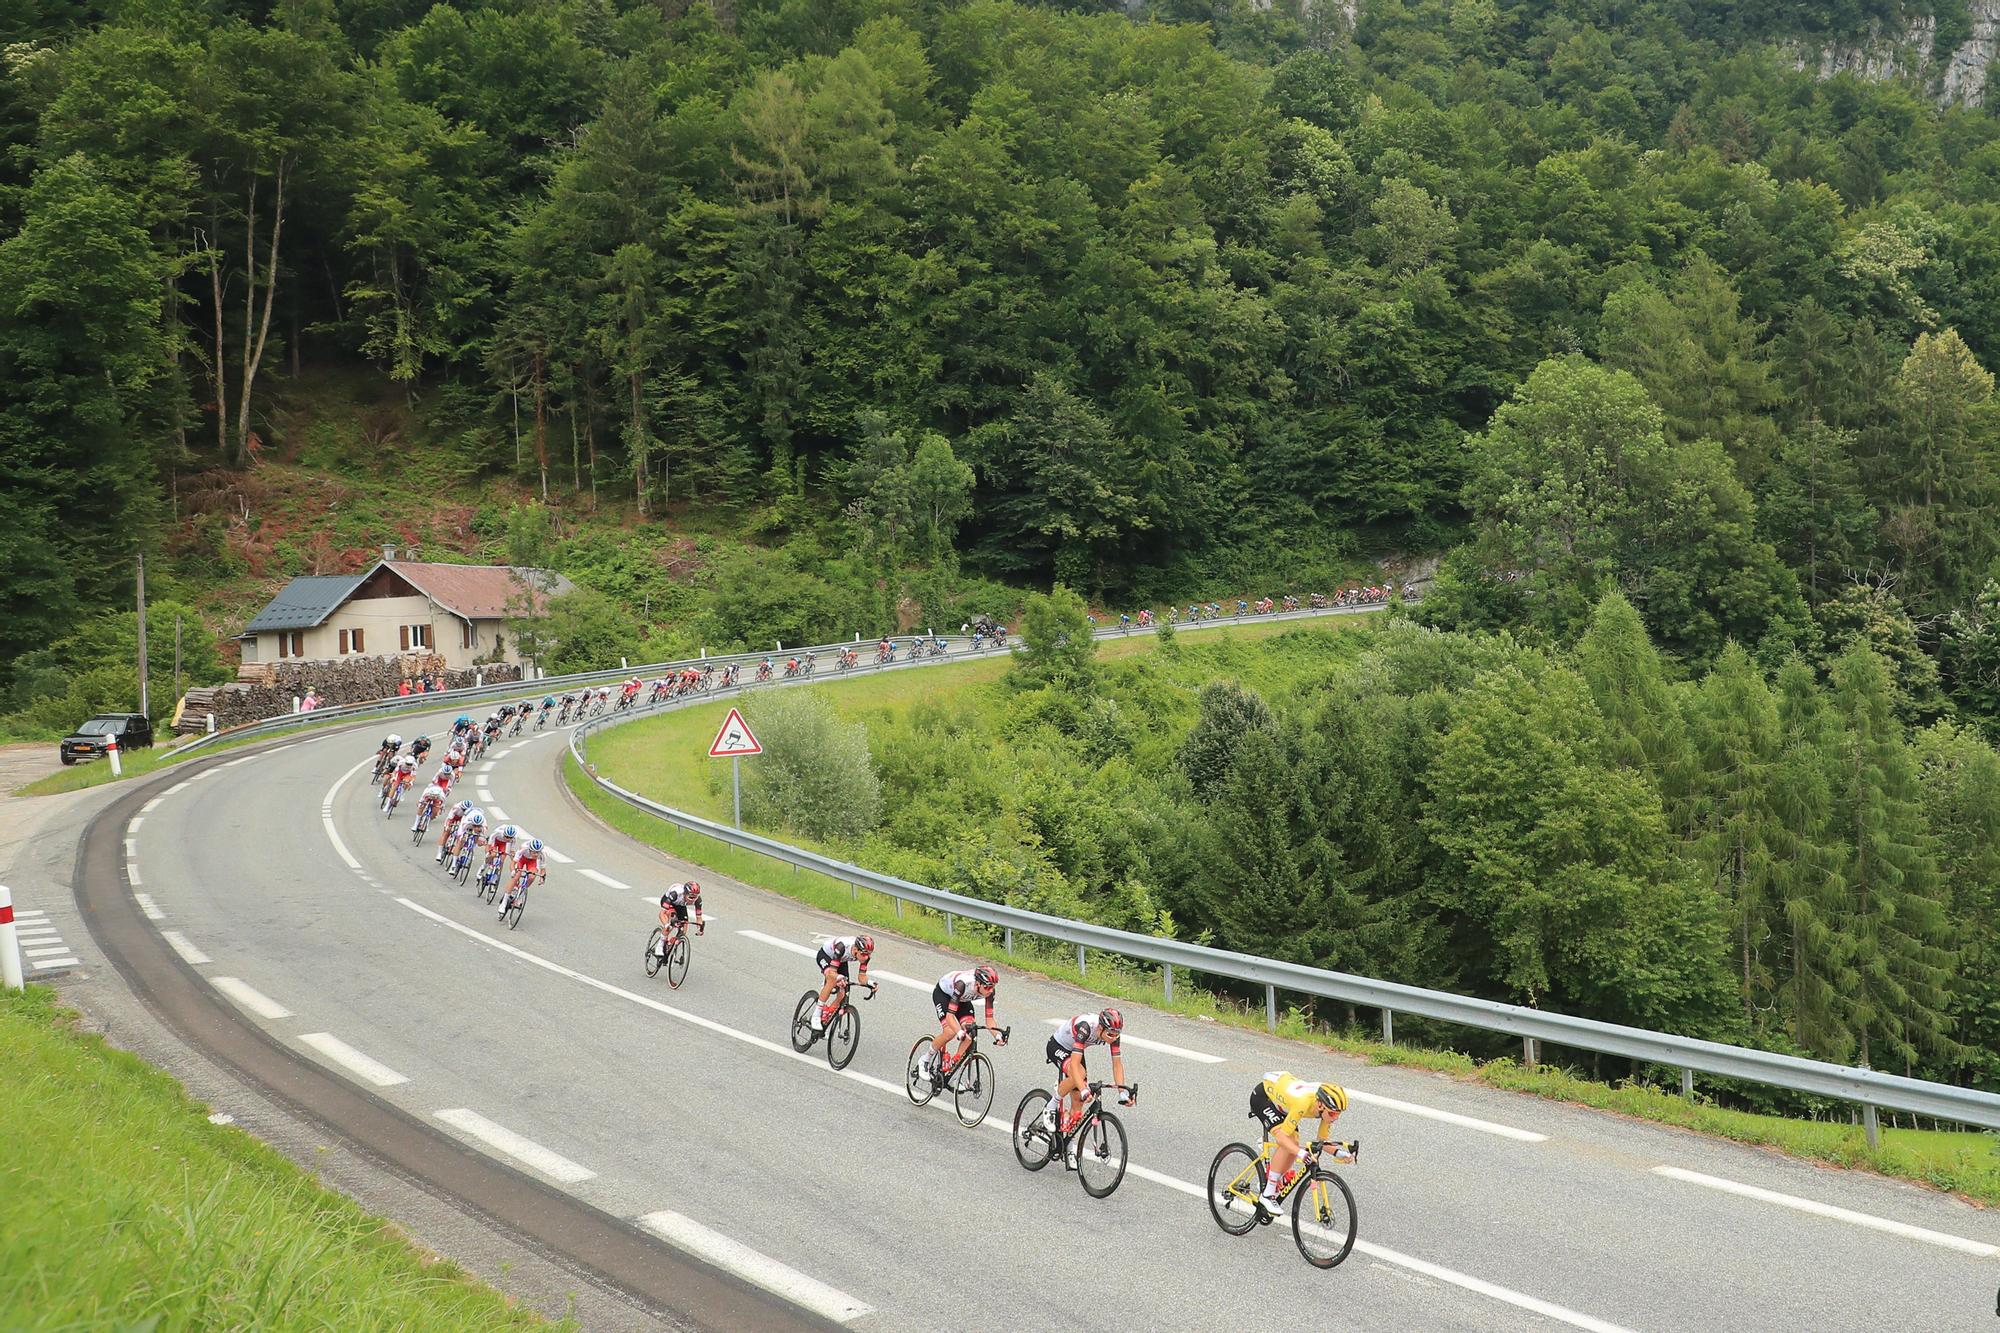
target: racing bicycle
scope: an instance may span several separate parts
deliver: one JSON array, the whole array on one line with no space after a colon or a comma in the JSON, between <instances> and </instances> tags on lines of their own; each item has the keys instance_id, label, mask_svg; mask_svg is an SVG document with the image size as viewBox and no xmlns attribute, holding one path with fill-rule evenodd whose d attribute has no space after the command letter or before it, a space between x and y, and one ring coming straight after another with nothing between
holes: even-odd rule
<instances>
[{"instance_id":1,"label":"racing bicycle","mask_svg":"<svg viewBox=\"0 0 2000 1333\"><path fill-rule=\"evenodd\" d=\"M1347 1259L1356 1239L1357 1211L1352 1191L1342 1177L1320 1159L1327 1141L1302 1146L1300 1157L1278 1197L1291 1208L1293 1237L1302 1256L1316 1268L1331 1269ZM1216 1155L1208 1174L1208 1198L1214 1220L1228 1234L1241 1236L1272 1216L1256 1202L1265 1181L1273 1144L1267 1136L1256 1150L1243 1143L1226 1144ZM1359 1140L1338 1144L1352 1159L1358 1159Z\"/></svg>"},{"instance_id":2,"label":"racing bicycle","mask_svg":"<svg viewBox=\"0 0 2000 1333\"><path fill-rule=\"evenodd\" d=\"M1121 1121L1102 1105L1101 1093L1108 1088L1128 1093L1128 1104L1136 1104L1138 1086L1090 1081L1086 1108L1073 1118L1066 1110L1060 1112L1057 1126L1052 1131L1041 1119L1054 1094L1047 1088L1035 1088L1026 1093L1017 1108L1013 1123L1013 1142L1018 1161L1029 1171L1038 1171L1060 1156L1067 1169L1075 1170L1085 1191L1094 1198L1107 1198L1122 1181L1129 1161L1127 1137Z\"/></svg>"},{"instance_id":3,"label":"racing bicycle","mask_svg":"<svg viewBox=\"0 0 2000 1333\"><path fill-rule=\"evenodd\" d=\"M821 1007L822 1028L816 1031L811 1024L813 1007L819 1004L819 991L809 989L798 1000L791 1023L791 1039L794 1049L803 1054L824 1035L827 1043L827 1056L830 1067L836 1071L846 1068L858 1049L860 1029L859 1015L848 998L851 981L845 976L837 978L828 1003ZM872 999L878 988L878 983L870 982L864 998Z\"/></svg>"},{"instance_id":4,"label":"racing bicycle","mask_svg":"<svg viewBox=\"0 0 2000 1333\"><path fill-rule=\"evenodd\" d=\"M417 818L412 830L412 838L413 844L420 844L426 833L434 816L434 811L427 805L420 802Z\"/></svg>"},{"instance_id":5,"label":"racing bicycle","mask_svg":"<svg viewBox=\"0 0 2000 1333\"><path fill-rule=\"evenodd\" d=\"M935 1039L931 1036L922 1037L911 1047L906 1070L906 1091L914 1105L924 1106L945 1090L953 1093L955 1113L963 1127L974 1128L983 1122L990 1109L995 1094L996 1080L992 1061L977 1049L978 1034L983 1030L993 1031L978 1023L961 1024L961 1031L970 1036L971 1042L962 1058L954 1059L949 1049L938 1057L943 1070L937 1083L929 1082L922 1073L923 1056ZM1012 1028L1001 1028L996 1031L1003 1042L1009 1038Z\"/></svg>"},{"instance_id":6,"label":"racing bicycle","mask_svg":"<svg viewBox=\"0 0 2000 1333\"><path fill-rule=\"evenodd\" d=\"M656 976L664 965L670 988L678 988L685 978L690 964L690 945L685 926L677 923L670 939L663 927L655 925L645 953L645 970L649 977Z\"/></svg>"},{"instance_id":7,"label":"racing bicycle","mask_svg":"<svg viewBox=\"0 0 2000 1333\"><path fill-rule=\"evenodd\" d=\"M507 924L510 929L517 928L524 913L527 894L526 882L528 873L517 875L515 882L508 892L502 906L500 916Z\"/></svg>"},{"instance_id":8,"label":"racing bicycle","mask_svg":"<svg viewBox=\"0 0 2000 1333\"><path fill-rule=\"evenodd\" d=\"M493 903L503 871L502 865L503 858L490 858L483 866L475 882L475 896L484 898L486 902Z\"/></svg>"}]
</instances>

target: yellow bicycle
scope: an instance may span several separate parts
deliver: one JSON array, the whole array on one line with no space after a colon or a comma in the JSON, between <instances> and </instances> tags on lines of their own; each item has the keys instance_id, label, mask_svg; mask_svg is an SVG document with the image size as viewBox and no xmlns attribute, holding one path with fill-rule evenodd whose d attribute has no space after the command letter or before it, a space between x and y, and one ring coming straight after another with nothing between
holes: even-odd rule
<instances>
[{"instance_id":1,"label":"yellow bicycle","mask_svg":"<svg viewBox=\"0 0 2000 1333\"><path fill-rule=\"evenodd\" d=\"M1320 1160L1325 1143L1305 1144L1290 1179L1280 1191L1280 1201L1290 1204L1293 1236L1303 1257L1316 1268L1331 1269L1345 1260L1353 1247L1358 1216L1352 1191L1341 1176ZM1215 1156L1208 1177L1208 1197L1214 1220L1230 1235L1244 1235L1271 1215L1259 1211L1258 1198L1264 1186L1273 1145L1268 1137L1255 1149L1244 1143L1226 1144ZM1358 1160L1359 1140L1338 1145Z\"/></svg>"}]
</instances>

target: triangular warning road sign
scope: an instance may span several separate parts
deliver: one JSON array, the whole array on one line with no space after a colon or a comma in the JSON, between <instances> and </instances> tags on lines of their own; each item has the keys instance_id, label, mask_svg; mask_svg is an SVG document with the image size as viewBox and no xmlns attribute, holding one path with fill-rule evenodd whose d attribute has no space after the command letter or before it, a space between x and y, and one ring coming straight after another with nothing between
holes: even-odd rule
<instances>
[{"instance_id":1,"label":"triangular warning road sign","mask_svg":"<svg viewBox=\"0 0 2000 1333\"><path fill-rule=\"evenodd\" d=\"M761 746L737 709L732 706L708 752L711 757L729 757L761 754Z\"/></svg>"}]
</instances>

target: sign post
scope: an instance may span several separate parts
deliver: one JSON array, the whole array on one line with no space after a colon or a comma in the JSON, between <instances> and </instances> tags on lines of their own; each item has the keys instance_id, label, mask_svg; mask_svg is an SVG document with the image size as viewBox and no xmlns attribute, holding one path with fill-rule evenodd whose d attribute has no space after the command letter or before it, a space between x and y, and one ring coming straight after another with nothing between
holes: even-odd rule
<instances>
[{"instance_id":1,"label":"sign post","mask_svg":"<svg viewBox=\"0 0 2000 1333\"><path fill-rule=\"evenodd\" d=\"M731 707L708 752L711 758L730 757L732 763L733 827L741 829L740 790L740 757L761 754L762 748L737 708Z\"/></svg>"}]
</instances>

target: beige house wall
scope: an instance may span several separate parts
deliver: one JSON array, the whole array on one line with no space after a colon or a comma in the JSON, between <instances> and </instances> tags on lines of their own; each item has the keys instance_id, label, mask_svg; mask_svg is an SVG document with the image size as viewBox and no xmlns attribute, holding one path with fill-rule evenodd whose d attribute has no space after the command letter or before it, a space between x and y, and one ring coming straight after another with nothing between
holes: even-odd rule
<instances>
[{"instance_id":1,"label":"beige house wall","mask_svg":"<svg viewBox=\"0 0 2000 1333\"><path fill-rule=\"evenodd\" d=\"M291 660L340 661L340 630L362 630L363 651L345 656L389 657L403 650L401 626L429 626L429 650L443 657L449 668L466 668L490 654L496 641L505 641L504 661L517 664L522 661L503 620L473 621L470 645L466 642L466 622L422 596L356 599L343 605L319 627L294 632L303 635L302 652L279 656L278 632L265 632L244 641L244 662L269 663Z\"/></svg>"}]
</instances>

